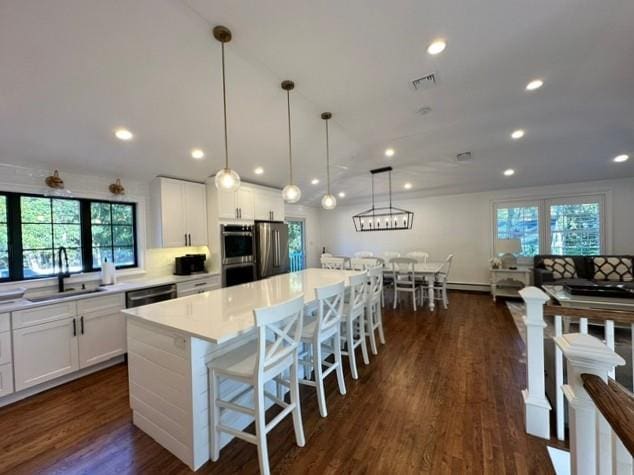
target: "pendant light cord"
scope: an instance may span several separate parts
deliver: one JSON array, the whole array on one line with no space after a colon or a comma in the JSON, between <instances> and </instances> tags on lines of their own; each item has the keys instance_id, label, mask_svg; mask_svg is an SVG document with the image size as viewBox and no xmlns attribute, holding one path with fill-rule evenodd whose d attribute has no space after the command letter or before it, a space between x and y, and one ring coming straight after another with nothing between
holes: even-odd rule
<instances>
[{"instance_id":1,"label":"pendant light cord","mask_svg":"<svg viewBox=\"0 0 634 475\"><path fill-rule=\"evenodd\" d=\"M225 59L224 42L221 42L222 70L222 78L223 98L224 120L224 130L225 152L225 169L229 169L228 148L228 144L227 121L227 112L226 93L225 70Z\"/></svg>"},{"instance_id":2,"label":"pendant light cord","mask_svg":"<svg viewBox=\"0 0 634 475\"><path fill-rule=\"evenodd\" d=\"M289 166L290 180L289 184L292 185L294 184L293 177L292 150L291 137L291 122L290 99L290 92L291 91L287 90L287 105L288 127L288 136L289 158Z\"/></svg>"},{"instance_id":3,"label":"pendant light cord","mask_svg":"<svg viewBox=\"0 0 634 475\"><path fill-rule=\"evenodd\" d=\"M328 120L326 120L326 144L327 166L327 194L330 195L330 176L329 155L329 135Z\"/></svg>"}]
</instances>

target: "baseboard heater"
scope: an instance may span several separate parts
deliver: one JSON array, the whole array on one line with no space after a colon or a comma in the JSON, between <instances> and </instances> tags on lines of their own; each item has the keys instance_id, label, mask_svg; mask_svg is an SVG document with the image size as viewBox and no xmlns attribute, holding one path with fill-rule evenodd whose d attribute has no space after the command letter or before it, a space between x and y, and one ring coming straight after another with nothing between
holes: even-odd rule
<instances>
[{"instance_id":1,"label":"baseboard heater","mask_svg":"<svg viewBox=\"0 0 634 475\"><path fill-rule=\"evenodd\" d=\"M448 290L462 290L469 291L486 293L490 293L491 288L489 283L465 282L453 282L449 281L448 284Z\"/></svg>"}]
</instances>

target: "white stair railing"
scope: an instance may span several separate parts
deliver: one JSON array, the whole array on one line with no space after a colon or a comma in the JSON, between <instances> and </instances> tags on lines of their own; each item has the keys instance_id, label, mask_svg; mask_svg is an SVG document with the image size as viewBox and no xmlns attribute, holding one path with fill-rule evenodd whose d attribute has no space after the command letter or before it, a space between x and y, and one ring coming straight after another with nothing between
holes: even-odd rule
<instances>
[{"instance_id":1,"label":"white stair railing","mask_svg":"<svg viewBox=\"0 0 634 475\"><path fill-rule=\"evenodd\" d=\"M607 386L608 375L613 373L615 366L625 364L624 359L598 339L582 332L555 337L555 343L567 360L567 384L563 384L563 391L568 402L570 441L571 475L620 474L632 474L632 457L606 419L607 416L631 442L633 417L634 399L624 391L614 394ZM592 388L592 396L587 392L586 387ZM601 407L602 411L598 411L597 404Z\"/></svg>"},{"instance_id":2,"label":"white stair railing","mask_svg":"<svg viewBox=\"0 0 634 475\"><path fill-rule=\"evenodd\" d=\"M560 440L565 440L564 369L564 360L562 350L556 345L554 351L554 399L549 402L545 390L544 329L548 326L545 318L552 319L552 327L551 331L553 338L562 336L571 323L578 323L579 333L588 334L589 319L602 326L604 342L611 350L615 350L615 323L631 328L631 333L634 338L634 312L629 311L589 308L574 308L548 304L549 296L537 287L526 287L519 292L526 305L526 314L523 319L526 327L527 362L528 384L523 393L525 405L526 429L529 434L547 439L551 437L549 410L552 402L555 407L556 436ZM615 377L613 368L608 376ZM634 344L631 349L634 355ZM634 371L633 364L630 370Z\"/></svg>"},{"instance_id":3,"label":"white stair railing","mask_svg":"<svg viewBox=\"0 0 634 475\"><path fill-rule=\"evenodd\" d=\"M522 391L525 408L525 420L526 430L529 434L546 439L550 439L550 413L551 407L546 396L545 388L544 363L544 328L547 326L544 319L543 308L549 297L542 291L535 287L526 287L519 292L526 305L526 313L523 319L526 327L527 365L527 388Z\"/></svg>"}]
</instances>

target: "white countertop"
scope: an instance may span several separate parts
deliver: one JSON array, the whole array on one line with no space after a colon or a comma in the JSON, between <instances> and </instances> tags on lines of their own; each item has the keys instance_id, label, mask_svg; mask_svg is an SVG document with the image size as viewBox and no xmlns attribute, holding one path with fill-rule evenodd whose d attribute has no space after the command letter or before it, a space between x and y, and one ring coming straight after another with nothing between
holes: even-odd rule
<instances>
[{"instance_id":1,"label":"white countertop","mask_svg":"<svg viewBox=\"0 0 634 475\"><path fill-rule=\"evenodd\" d=\"M174 330L215 343L222 343L248 332L254 328L253 309L270 306L287 300L303 293L305 304L309 305L315 302L314 289L344 280L349 286L348 277L360 273L356 271L346 271L319 269L307 269L302 271L282 275L246 284L209 291L204 293L125 310L122 312L130 317Z\"/></svg>"},{"instance_id":2,"label":"white countertop","mask_svg":"<svg viewBox=\"0 0 634 475\"><path fill-rule=\"evenodd\" d=\"M103 291L79 295L72 295L44 301L32 302L25 298L13 300L8 303L4 303L0 302L0 313L5 313L69 301L100 297L115 293L120 293L163 285L176 284L219 275L218 273L207 273L203 272L184 276L180 275L169 275L152 278L146 278L132 279L120 282L116 284L102 287Z\"/></svg>"}]
</instances>

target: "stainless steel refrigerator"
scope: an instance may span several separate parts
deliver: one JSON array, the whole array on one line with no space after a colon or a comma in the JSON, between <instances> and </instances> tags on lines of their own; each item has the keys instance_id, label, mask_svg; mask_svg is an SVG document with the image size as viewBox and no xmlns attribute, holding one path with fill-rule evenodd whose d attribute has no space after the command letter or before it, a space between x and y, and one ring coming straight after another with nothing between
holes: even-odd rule
<instances>
[{"instance_id":1,"label":"stainless steel refrigerator","mask_svg":"<svg viewBox=\"0 0 634 475\"><path fill-rule=\"evenodd\" d=\"M289 272L288 226L286 223L278 222L256 222L255 226L257 275L258 279L261 279L280 274Z\"/></svg>"}]
</instances>

